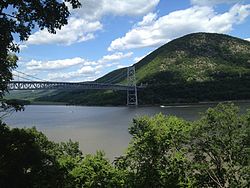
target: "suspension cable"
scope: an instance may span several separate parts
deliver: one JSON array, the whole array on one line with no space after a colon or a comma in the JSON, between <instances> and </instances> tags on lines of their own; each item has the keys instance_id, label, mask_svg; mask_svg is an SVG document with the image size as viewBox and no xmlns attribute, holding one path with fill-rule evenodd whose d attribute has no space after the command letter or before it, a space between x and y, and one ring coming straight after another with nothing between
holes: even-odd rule
<instances>
[{"instance_id":1,"label":"suspension cable","mask_svg":"<svg viewBox=\"0 0 250 188\"><path fill-rule=\"evenodd\" d=\"M28 81L34 81L28 78L24 77L23 77L19 75L13 74L13 73L11 74L17 77L20 77L21 78Z\"/></svg>"},{"instance_id":2,"label":"suspension cable","mask_svg":"<svg viewBox=\"0 0 250 188\"><path fill-rule=\"evenodd\" d=\"M39 78L28 74L24 73L20 71L15 70L15 71L24 75L28 77L36 79L42 81L46 81L44 80Z\"/></svg>"},{"instance_id":3,"label":"suspension cable","mask_svg":"<svg viewBox=\"0 0 250 188\"><path fill-rule=\"evenodd\" d=\"M118 80L124 77L124 72L123 71L113 77L105 81L104 83L113 83Z\"/></svg>"}]
</instances>

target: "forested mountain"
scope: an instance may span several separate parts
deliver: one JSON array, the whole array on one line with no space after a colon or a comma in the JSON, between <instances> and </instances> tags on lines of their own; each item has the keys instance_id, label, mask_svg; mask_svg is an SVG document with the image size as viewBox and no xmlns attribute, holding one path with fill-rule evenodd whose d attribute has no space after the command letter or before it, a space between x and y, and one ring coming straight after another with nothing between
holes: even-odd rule
<instances>
[{"instance_id":1,"label":"forested mountain","mask_svg":"<svg viewBox=\"0 0 250 188\"><path fill-rule=\"evenodd\" d=\"M163 104L179 102L188 102L228 100L250 99L250 42L237 38L223 34L205 33L193 33L174 40L160 47L135 64L137 80L137 84L148 84L147 88L139 92L139 104ZM35 101L53 101L66 102L75 104L100 105L117 105L126 103L126 93L114 91L66 91L62 92L58 91L48 93L46 92L39 92L43 94L32 99ZM111 78L121 74L121 72L126 72L125 68L114 71L96 80L99 82L105 82ZM117 80L116 83L126 82L126 73L124 77Z\"/></svg>"}]
</instances>

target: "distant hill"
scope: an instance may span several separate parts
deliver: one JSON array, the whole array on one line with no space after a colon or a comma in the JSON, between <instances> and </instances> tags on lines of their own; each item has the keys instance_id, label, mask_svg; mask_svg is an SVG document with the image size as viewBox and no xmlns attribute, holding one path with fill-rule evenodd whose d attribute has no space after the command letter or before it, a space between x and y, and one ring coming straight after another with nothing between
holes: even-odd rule
<instances>
[{"instance_id":1,"label":"distant hill","mask_svg":"<svg viewBox=\"0 0 250 188\"><path fill-rule=\"evenodd\" d=\"M149 87L139 93L139 104L163 104L179 102L190 102L227 100L250 99L250 42L227 35L210 33L193 33L174 40L164 45L148 55L137 63L135 64L137 80L138 84L147 83ZM78 104L97 105L113 104L117 105L126 103L126 93L122 92L104 91L87 91L57 92L57 91L48 95L43 95L33 100L44 101L53 101L66 102ZM97 82L105 82L126 72L125 68L114 71L98 79ZM125 82L125 76L115 80L115 84Z\"/></svg>"}]
</instances>

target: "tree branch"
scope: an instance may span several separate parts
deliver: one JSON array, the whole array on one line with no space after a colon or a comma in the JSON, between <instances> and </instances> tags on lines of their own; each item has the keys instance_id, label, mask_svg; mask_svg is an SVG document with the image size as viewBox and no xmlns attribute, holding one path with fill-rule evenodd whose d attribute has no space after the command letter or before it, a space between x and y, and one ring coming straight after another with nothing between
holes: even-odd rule
<instances>
[{"instance_id":1,"label":"tree branch","mask_svg":"<svg viewBox=\"0 0 250 188\"><path fill-rule=\"evenodd\" d=\"M206 171L211 179L221 188L223 188L223 187L220 183L216 175L214 173L215 177L215 178L210 174L208 170L206 170ZM213 171L212 170L212 172L213 172Z\"/></svg>"}]
</instances>

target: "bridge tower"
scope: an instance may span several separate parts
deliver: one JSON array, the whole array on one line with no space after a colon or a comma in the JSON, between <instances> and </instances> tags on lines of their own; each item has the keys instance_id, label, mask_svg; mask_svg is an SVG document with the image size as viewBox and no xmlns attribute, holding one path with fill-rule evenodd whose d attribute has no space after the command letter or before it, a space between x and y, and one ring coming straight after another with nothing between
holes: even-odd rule
<instances>
[{"instance_id":1,"label":"bridge tower","mask_svg":"<svg viewBox=\"0 0 250 188\"><path fill-rule=\"evenodd\" d=\"M127 105L130 106L137 106L138 104L137 90L136 83L135 66L131 66L127 68L127 83L128 81L127 85L130 87L127 89Z\"/></svg>"}]
</instances>

